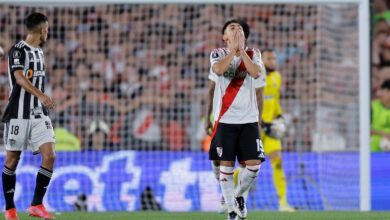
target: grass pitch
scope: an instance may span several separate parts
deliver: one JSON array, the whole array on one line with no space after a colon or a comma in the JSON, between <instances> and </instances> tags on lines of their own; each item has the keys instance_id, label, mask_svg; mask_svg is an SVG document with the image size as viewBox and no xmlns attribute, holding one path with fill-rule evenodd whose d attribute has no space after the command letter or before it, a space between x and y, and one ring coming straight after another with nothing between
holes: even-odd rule
<instances>
[{"instance_id":1,"label":"grass pitch","mask_svg":"<svg viewBox=\"0 0 390 220\"><path fill-rule=\"evenodd\" d=\"M179 213L157 212L115 212L93 213L72 212L74 213L56 213L56 220L110 220L131 220L135 219L146 220L223 220L228 216L215 213L205 212L185 212ZM287 213L264 211L258 211L256 212L250 212L248 215L247 220L317 220L383 220L390 219L390 212L338 212L324 211L316 212L302 211L291 213ZM19 214L21 220L28 219L32 220L35 219L28 216L24 213Z\"/></svg>"}]
</instances>

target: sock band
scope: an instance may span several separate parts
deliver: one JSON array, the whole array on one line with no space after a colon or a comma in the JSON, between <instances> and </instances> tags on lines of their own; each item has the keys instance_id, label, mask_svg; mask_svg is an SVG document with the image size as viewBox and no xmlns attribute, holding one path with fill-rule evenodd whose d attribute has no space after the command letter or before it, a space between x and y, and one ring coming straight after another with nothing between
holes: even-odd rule
<instances>
[{"instance_id":1,"label":"sock band","mask_svg":"<svg viewBox=\"0 0 390 220\"><path fill-rule=\"evenodd\" d=\"M219 172L225 175L233 175L234 173L235 172L227 173L226 173L222 171Z\"/></svg>"},{"instance_id":2,"label":"sock band","mask_svg":"<svg viewBox=\"0 0 390 220\"><path fill-rule=\"evenodd\" d=\"M15 175L15 170L9 168L5 166L4 165L3 172L4 174L8 175L12 176L10 175Z\"/></svg>"},{"instance_id":3,"label":"sock band","mask_svg":"<svg viewBox=\"0 0 390 220\"><path fill-rule=\"evenodd\" d=\"M39 173L46 176L46 177L51 178L52 177L52 173L54 172L48 170L48 169L43 168L45 167L40 167L40 168L38 172Z\"/></svg>"}]
</instances>

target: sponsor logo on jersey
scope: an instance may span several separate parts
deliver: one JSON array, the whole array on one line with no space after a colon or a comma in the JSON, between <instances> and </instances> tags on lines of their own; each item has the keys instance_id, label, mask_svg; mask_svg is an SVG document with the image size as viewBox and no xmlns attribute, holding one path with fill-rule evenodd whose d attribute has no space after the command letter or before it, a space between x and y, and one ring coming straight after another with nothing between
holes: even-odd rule
<instances>
[{"instance_id":1,"label":"sponsor logo on jersey","mask_svg":"<svg viewBox=\"0 0 390 220\"><path fill-rule=\"evenodd\" d=\"M32 69L28 69L26 73L26 77L29 79L31 79L33 76L33 70Z\"/></svg>"},{"instance_id":2,"label":"sponsor logo on jersey","mask_svg":"<svg viewBox=\"0 0 390 220\"><path fill-rule=\"evenodd\" d=\"M14 64L20 64L20 60L18 59L14 59Z\"/></svg>"},{"instance_id":3,"label":"sponsor logo on jersey","mask_svg":"<svg viewBox=\"0 0 390 220\"><path fill-rule=\"evenodd\" d=\"M26 73L26 77L29 79L33 78L31 77L45 76L45 71L33 71L32 69L28 69Z\"/></svg>"}]
</instances>

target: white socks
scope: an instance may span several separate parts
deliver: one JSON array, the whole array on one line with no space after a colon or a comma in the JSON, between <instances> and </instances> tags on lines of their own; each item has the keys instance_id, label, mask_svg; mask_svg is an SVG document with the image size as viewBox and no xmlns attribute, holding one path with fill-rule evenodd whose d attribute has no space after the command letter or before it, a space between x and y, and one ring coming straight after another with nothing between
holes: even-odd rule
<instances>
[{"instance_id":1,"label":"white socks","mask_svg":"<svg viewBox=\"0 0 390 220\"><path fill-rule=\"evenodd\" d=\"M238 197L242 196L247 197L248 191L255 181L260 169L260 165L248 166L248 165L244 168L246 169L242 169L239 176L239 182L238 186L236 190L235 196Z\"/></svg>"},{"instance_id":2,"label":"white socks","mask_svg":"<svg viewBox=\"0 0 390 220\"><path fill-rule=\"evenodd\" d=\"M233 175L234 173L234 167L220 166L220 183L222 191L225 201L228 207L228 211L229 213L233 211L234 211L235 204L234 189Z\"/></svg>"},{"instance_id":3,"label":"white socks","mask_svg":"<svg viewBox=\"0 0 390 220\"><path fill-rule=\"evenodd\" d=\"M212 169L216 179L218 180L216 181L219 181L220 173L220 166L216 166L213 161L211 161Z\"/></svg>"}]
</instances>

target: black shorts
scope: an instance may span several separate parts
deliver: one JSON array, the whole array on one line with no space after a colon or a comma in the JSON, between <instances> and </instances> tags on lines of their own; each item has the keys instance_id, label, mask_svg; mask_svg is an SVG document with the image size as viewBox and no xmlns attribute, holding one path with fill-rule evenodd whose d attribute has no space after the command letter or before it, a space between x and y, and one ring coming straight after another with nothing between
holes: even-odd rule
<instances>
[{"instance_id":1,"label":"black shorts","mask_svg":"<svg viewBox=\"0 0 390 220\"><path fill-rule=\"evenodd\" d=\"M254 160L258 160L265 161L265 156L264 151L260 137L258 123L254 123L240 124L229 124L219 123L217 129L216 133L212 139L210 148L209 153L209 160L236 161L236 156L238 161Z\"/></svg>"}]
</instances>

